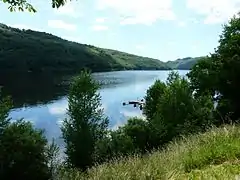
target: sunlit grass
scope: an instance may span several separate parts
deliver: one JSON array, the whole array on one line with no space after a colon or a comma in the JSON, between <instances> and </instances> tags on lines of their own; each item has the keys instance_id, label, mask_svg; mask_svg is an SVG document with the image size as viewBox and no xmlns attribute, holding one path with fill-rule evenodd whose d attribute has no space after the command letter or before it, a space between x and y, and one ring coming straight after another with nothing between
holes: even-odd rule
<instances>
[{"instance_id":1,"label":"sunlit grass","mask_svg":"<svg viewBox=\"0 0 240 180\"><path fill-rule=\"evenodd\" d=\"M205 179L209 180L214 179L240 179L240 165L239 161L240 155L240 127L236 126L226 126L222 128L214 128L207 132L207 133L195 135L177 140L168 145L165 150L151 153L151 155L143 157L135 157L127 158L111 163L107 163L93 168L88 171L87 175L82 174L77 171L65 172L67 179L74 179L111 180L111 179L118 180L138 180L173 179Z\"/></svg>"}]
</instances>

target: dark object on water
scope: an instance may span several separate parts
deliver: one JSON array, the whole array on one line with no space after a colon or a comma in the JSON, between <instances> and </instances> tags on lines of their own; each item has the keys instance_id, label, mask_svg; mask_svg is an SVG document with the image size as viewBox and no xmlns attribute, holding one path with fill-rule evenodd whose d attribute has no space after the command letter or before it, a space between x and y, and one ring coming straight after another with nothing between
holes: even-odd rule
<instances>
[{"instance_id":1,"label":"dark object on water","mask_svg":"<svg viewBox=\"0 0 240 180\"><path fill-rule=\"evenodd\" d=\"M145 100L141 99L141 101L129 101L128 103L124 102L123 101L123 106L128 105L133 105L135 107L139 106L140 110L144 109L143 108L143 105L146 103L142 102Z\"/></svg>"}]
</instances>

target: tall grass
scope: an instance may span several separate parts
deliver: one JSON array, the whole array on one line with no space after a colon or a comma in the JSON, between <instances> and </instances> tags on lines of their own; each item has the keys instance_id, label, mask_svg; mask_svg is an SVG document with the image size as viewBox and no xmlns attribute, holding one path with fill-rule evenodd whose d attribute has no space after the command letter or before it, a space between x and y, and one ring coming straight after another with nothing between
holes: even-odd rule
<instances>
[{"instance_id":1,"label":"tall grass","mask_svg":"<svg viewBox=\"0 0 240 180\"><path fill-rule=\"evenodd\" d=\"M239 174L239 180L240 178L240 165L239 161L240 155L240 126L225 126L221 128L214 128L203 134L199 134L181 138L180 140L176 140L172 142L162 151L156 151L145 157L135 157L127 158L110 163L107 163L88 170L88 174L83 174L77 171L72 170L70 171L65 171L64 177L67 179L74 179L79 180L83 179L100 180L135 180L170 179L205 179L209 180L214 179L237 179Z\"/></svg>"}]
</instances>

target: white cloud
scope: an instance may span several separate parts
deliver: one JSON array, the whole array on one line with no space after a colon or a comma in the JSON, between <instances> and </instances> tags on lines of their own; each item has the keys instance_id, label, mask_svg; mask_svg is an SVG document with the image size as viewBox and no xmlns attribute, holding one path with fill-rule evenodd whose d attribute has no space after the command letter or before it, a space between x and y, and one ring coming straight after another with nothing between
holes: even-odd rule
<instances>
[{"instance_id":1,"label":"white cloud","mask_svg":"<svg viewBox=\"0 0 240 180\"><path fill-rule=\"evenodd\" d=\"M7 25L15 28L18 28L22 30L24 29L27 30L29 29L35 31L44 31L42 29L30 26L22 24L9 24Z\"/></svg>"},{"instance_id":2,"label":"white cloud","mask_svg":"<svg viewBox=\"0 0 240 180\"><path fill-rule=\"evenodd\" d=\"M189 18L189 20L191 23L198 24L199 22L200 21L195 18Z\"/></svg>"},{"instance_id":3,"label":"white cloud","mask_svg":"<svg viewBox=\"0 0 240 180\"><path fill-rule=\"evenodd\" d=\"M49 113L53 115L64 115L66 113L68 104L66 103L62 103L64 104L54 104L48 107Z\"/></svg>"},{"instance_id":4,"label":"white cloud","mask_svg":"<svg viewBox=\"0 0 240 180\"><path fill-rule=\"evenodd\" d=\"M96 22L98 23L102 23L105 22L106 18L96 18Z\"/></svg>"},{"instance_id":5,"label":"white cloud","mask_svg":"<svg viewBox=\"0 0 240 180\"><path fill-rule=\"evenodd\" d=\"M167 0L163 1L157 0L130 0L132 1L124 0L98 0L97 3L97 8L101 10L107 9L111 9L115 12L121 17L121 23L119 23L123 25L130 24L141 24L150 25L157 21L158 20L171 20L175 19L175 15L173 11L172 10L172 0Z\"/></svg>"},{"instance_id":6,"label":"white cloud","mask_svg":"<svg viewBox=\"0 0 240 180\"><path fill-rule=\"evenodd\" d=\"M226 22L230 18L239 11L240 7L240 0L195 0L187 0L187 7L193 10L197 13L205 16L204 24L211 24L222 23Z\"/></svg>"},{"instance_id":7,"label":"white cloud","mask_svg":"<svg viewBox=\"0 0 240 180\"><path fill-rule=\"evenodd\" d=\"M62 29L70 31L75 31L77 28L75 24L73 24L67 23L61 20L49 20L48 22L48 26L52 28Z\"/></svg>"},{"instance_id":8,"label":"white cloud","mask_svg":"<svg viewBox=\"0 0 240 180\"><path fill-rule=\"evenodd\" d=\"M72 2L69 2L67 3L63 6L59 7L58 9L54 9L54 11L55 13L60 15L64 15L76 18L79 17L83 16L83 13L82 15L80 8L79 10L79 6L78 6ZM78 9L75 8L78 7Z\"/></svg>"},{"instance_id":9,"label":"white cloud","mask_svg":"<svg viewBox=\"0 0 240 180\"><path fill-rule=\"evenodd\" d=\"M95 31L103 31L108 30L108 26L102 25L96 25L92 26L92 29Z\"/></svg>"},{"instance_id":10,"label":"white cloud","mask_svg":"<svg viewBox=\"0 0 240 180\"><path fill-rule=\"evenodd\" d=\"M185 27L187 25L186 22L182 21L179 21L178 24L179 27Z\"/></svg>"}]
</instances>

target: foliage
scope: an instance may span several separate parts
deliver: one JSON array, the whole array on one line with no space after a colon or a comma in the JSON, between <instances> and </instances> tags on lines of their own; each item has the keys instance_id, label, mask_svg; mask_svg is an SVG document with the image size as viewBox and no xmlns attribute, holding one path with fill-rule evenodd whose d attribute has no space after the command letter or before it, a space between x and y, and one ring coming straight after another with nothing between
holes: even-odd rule
<instances>
[{"instance_id":1,"label":"foliage","mask_svg":"<svg viewBox=\"0 0 240 180\"><path fill-rule=\"evenodd\" d=\"M146 103L144 109L144 113L147 117L147 121L150 123L151 131L155 133L155 139L153 139L153 146L158 146L168 142L179 135L193 132L197 132L203 130L209 126L213 121L212 117L213 103L208 96L193 97L193 91L190 86L190 84L185 78L181 78L177 72L171 72L168 78L166 84L158 80L148 89L146 98Z\"/></svg>"},{"instance_id":2,"label":"foliage","mask_svg":"<svg viewBox=\"0 0 240 180\"><path fill-rule=\"evenodd\" d=\"M185 78L180 77L178 73L173 72L170 73L166 83L157 80L147 91L146 102L144 109L144 113L146 116L146 120L135 118L129 119L127 123L116 131L112 131L104 140L98 143L98 158L101 163L115 158L121 156L121 157L136 154L134 153L141 154L153 150L154 148L158 148L183 134L187 134L199 132L206 130L213 122L213 102L209 95L194 97L190 84Z\"/></svg>"},{"instance_id":3,"label":"foliage","mask_svg":"<svg viewBox=\"0 0 240 180\"><path fill-rule=\"evenodd\" d=\"M151 143L152 139L152 134L153 134L147 121L134 117L135 118L130 118L124 126L120 127L116 130L113 130L109 132L108 136L107 136L97 144L97 151L98 157L96 158L96 162L101 164L101 163L110 161L129 156L136 154L140 155L145 153L152 149Z\"/></svg>"},{"instance_id":4,"label":"foliage","mask_svg":"<svg viewBox=\"0 0 240 180\"><path fill-rule=\"evenodd\" d=\"M188 76L191 81L193 89L197 90L197 94L203 94L206 92L210 92L212 96L216 101L218 105L216 109L216 113L219 121L222 121L222 119L226 122L231 122L227 119L231 119L236 122L240 117L240 108L239 104L240 98L239 92L240 88L239 78L240 80L240 74L239 70L240 66L240 32L240 16L236 14L229 22L229 23L224 25L223 31L220 36L219 45L216 49L214 53L210 55L207 59L196 64Z\"/></svg>"},{"instance_id":5,"label":"foliage","mask_svg":"<svg viewBox=\"0 0 240 180\"><path fill-rule=\"evenodd\" d=\"M90 169L87 174L82 174L76 171L66 171L66 179L71 176L71 179L103 179L101 180L110 179L131 179L136 180L159 179L227 179L235 179L236 175L239 175L240 165L239 167L240 138L239 140L240 132L240 126L225 126L221 128L213 128L206 132L206 133L187 136L181 138L168 144L165 149L151 153L149 156L141 157L130 157L101 165Z\"/></svg>"},{"instance_id":6,"label":"foliage","mask_svg":"<svg viewBox=\"0 0 240 180\"><path fill-rule=\"evenodd\" d=\"M4 130L9 124L10 123L10 119L8 118L9 114L9 111L12 106L11 100L10 97L2 97L1 92L1 88L0 90L0 135L2 134Z\"/></svg>"},{"instance_id":7,"label":"foliage","mask_svg":"<svg viewBox=\"0 0 240 180\"><path fill-rule=\"evenodd\" d=\"M152 149L150 145L152 132L151 131L149 127L149 123L144 120L134 117L136 118L130 118L124 126L120 127L116 130L109 131L108 135L103 139L99 141L96 147L96 154L98 155L96 158L96 162L101 164L101 163L110 161L129 156L136 154L140 154L148 152L147 151Z\"/></svg>"},{"instance_id":8,"label":"foliage","mask_svg":"<svg viewBox=\"0 0 240 180\"><path fill-rule=\"evenodd\" d=\"M45 149L46 156L48 160L48 164L49 172L51 175L52 179L55 179L56 176L57 178L58 172L60 170L62 163L62 162L59 155L60 155L60 150L59 146L55 143L55 139L53 138L51 142L51 143L48 144L46 150Z\"/></svg>"},{"instance_id":9,"label":"foliage","mask_svg":"<svg viewBox=\"0 0 240 180\"><path fill-rule=\"evenodd\" d=\"M130 137L133 143L135 151L140 151L138 152L143 153L150 149L151 135L151 130L147 121L137 118L132 118L128 120L127 124L120 128L126 136Z\"/></svg>"},{"instance_id":10,"label":"foliage","mask_svg":"<svg viewBox=\"0 0 240 180\"><path fill-rule=\"evenodd\" d=\"M147 90L147 93L145 99L145 106L143 110L143 113L147 118L149 120L153 119L156 111L157 111L157 104L159 103L160 99L161 98L163 94L165 89L166 89L166 84L163 82L159 80L156 80L154 84Z\"/></svg>"},{"instance_id":11,"label":"foliage","mask_svg":"<svg viewBox=\"0 0 240 180\"><path fill-rule=\"evenodd\" d=\"M128 136L120 129L114 131L110 131L106 137L99 141L98 142L96 146L95 153L95 163L100 164L104 163L105 162L111 161L115 159L119 159L122 157L128 156L133 154L135 151L136 150L134 145L132 139Z\"/></svg>"},{"instance_id":12,"label":"foliage","mask_svg":"<svg viewBox=\"0 0 240 180\"><path fill-rule=\"evenodd\" d=\"M12 12L17 10L20 11L29 10L27 11L35 13L36 11L36 9L29 3L25 0L0 0L4 3L10 4L9 5L8 9ZM66 5L64 4L68 1L66 0L52 0L52 7L55 8L59 8L61 6Z\"/></svg>"},{"instance_id":13,"label":"foliage","mask_svg":"<svg viewBox=\"0 0 240 180\"><path fill-rule=\"evenodd\" d=\"M55 72L76 73L85 68L90 68L93 72L100 71L125 70L165 70L170 68L164 64L164 63L156 59L147 58L112 50L104 49L88 45L81 44L64 40L56 36L44 32L40 32L29 30L23 30L12 28L2 24L0 24L0 42L1 46L0 53L0 72L18 73L31 72L37 73L42 72L46 73L49 72Z\"/></svg>"},{"instance_id":14,"label":"foliage","mask_svg":"<svg viewBox=\"0 0 240 180\"><path fill-rule=\"evenodd\" d=\"M76 78L73 82L70 87L70 91L68 97L68 118L64 120L62 131L64 140L66 144L66 149L67 161L70 166L78 168L84 170L93 164L93 159L95 148L96 143L104 137L106 133L106 129L108 125L108 118L104 117L100 102L101 98L98 92L99 86L93 79L90 73L86 70L81 72L80 76Z\"/></svg>"},{"instance_id":15,"label":"foliage","mask_svg":"<svg viewBox=\"0 0 240 180\"><path fill-rule=\"evenodd\" d=\"M219 73L219 69L221 66L220 62L217 61L208 56L208 57L203 58L200 62L197 63L187 75L189 78L191 82L191 86L194 91L195 89L195 96L200 96L206 94L210 94L214 100L215 99L217 98L214 98L215 94L219 92L215 91L217 90L217 85L218 81L217 74Z\"/></svg>"},{"instance_id":16,"label":"foliage","mask_svg":"<svg viewBox=\"0 0 240 180\"><path fill-rule=\"evenodd\" d=\"M57 166L58 149L57 145L53 142L48 146L47 141L43 130L35 129L30 122L26 122L22 119L18 120L13 120L8 118L10 109L12 107L12 103L10 97L4 98L0 95L0 159L0 179L14 179L17 177L20 179L35 179L48 180L53 177Z\"/></svg>"},{"instance_id":17,"label":"foliage","mask_svg":"<svg viewBox=\"0 0 240 180\"><path fill-rule=\"evenodd\" d=\"M51 177L48 170L47 159L44 153L47 142L46 138L43 136L43 132L39 130L34 130L30 122L25 122L21 120L12 123L4 129L3 133L1 136L0 158L1 160L1 174L0 172L1 179L13 179L17 177L21 179L48 179Z\"/></svg>"},{"instance_id":18,"label":"foliage","mask_svg":"<svg viewBox=\"0 0 240 180\"><path fill-rule=\"evenodd\" d=\"M85 69L71 84L68 99L68 117L64 120L62 128L63 138L66 145L66 161L70 171L63 168L57 158L59 149L54 142L47 146L47 141L41 130L35 130L30 123L22 120L11 122L8 116L10 106L9 99L0 98L0 177L6 179L12 179L14 175L24 179L48 179L52 177L74 179L158 179L205 178L205 173L211 177L216 177L214 172L218 173L217 177L233 178L239 171L240 167L235 161L239 162L240 154L239 126L225 126L221 128L215 128L203 134L195 134L205 131L213 125L219 126L225 123L239 122L240 116L239 93L240 63L240 18L236 15L225 26L219 41L219 45L213 54L198 59L196 64L189 58L172 62L167 62L168 66L181 67L183 61L194 66L188 75L189 80L174 72L169 73L166 83L158 80L147 90L143 112L147 119L130 118L125 125L115 130L108 130L108 119L104 116L100 101L99 86L93 79L91 73ZM157 67L166 68L160 60L156 65L157 60L140 57L116 51L98 48L65 41L57 37L48 34L31 31L21 31L3 26L2 42L6 43L0 51L0 55L6 56L0 62L4 64L3 68L9 67L7 71L14 70L19 66L19 71L41 72L47 70L55 71L53 64L63 66L58 70L62 71L89 67L94 70L108 70L130 68L136 69L147 68L153 69ZM21 52L22 58L25 51L21 49L20 42L17 36L19 33L28 37L25 41L29 43L33 39L43 43L43 49L50 44L54 46L68 48L66 53L72 63L66 69L64 60L54 59L56 54L52 55L53 62L50 63L40 56L41 60L27 56L24 61L15 66L16 60L7 57L6 52L10 53L12 49L8 49L9 43ZM84 63L75 60L75 56L82 54L86 57L91 57L93 61L83 60ZM155 148L159 148L163 150L153 153L149 157L146 153ZM13 37L14 42L5 40L9 38L9 33L17 37ZM186 138L179 138L187 135L191 135ZM136 154L141 155L141 158L133 155ZM102 164L97 167L92 167L98 164ZM145 64L147 59L149 64ZM216 108L213 103L217 103ZM221 174L221 170L226 174Z\"/></svg>"}]
</instances>

